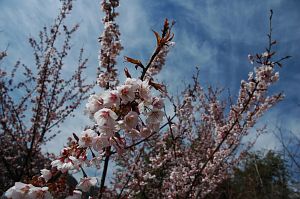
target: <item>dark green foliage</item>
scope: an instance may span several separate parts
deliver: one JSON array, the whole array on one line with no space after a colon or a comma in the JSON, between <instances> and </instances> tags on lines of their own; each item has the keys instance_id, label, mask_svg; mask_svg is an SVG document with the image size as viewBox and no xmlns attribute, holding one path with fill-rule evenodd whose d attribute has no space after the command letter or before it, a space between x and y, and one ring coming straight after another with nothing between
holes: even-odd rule
<instances>
[{"instance_id":1,"label":"dark green foliage","mask_svg":"<svg viewBox=\"0 0 300 199\"><path fill-rule=\"evenodd\" d=\"M234 168L233 172L233 176L220 185L216 191L207 198L232 199L239 199L237 198L246 199L287 199L300 197L295 191L290 188L289 183L290 176L288 172L284 161L281 156L272 151L267 152L269 153L263 154L260 152L247 154L245 159L241 162L238 168Z\"/></svg>"}]
</instances>

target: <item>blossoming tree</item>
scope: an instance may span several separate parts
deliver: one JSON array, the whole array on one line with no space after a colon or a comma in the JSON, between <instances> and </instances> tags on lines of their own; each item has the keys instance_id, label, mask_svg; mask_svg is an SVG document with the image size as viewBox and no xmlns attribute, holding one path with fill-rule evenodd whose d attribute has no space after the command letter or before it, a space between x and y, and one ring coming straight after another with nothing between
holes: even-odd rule
<instances>
[{"instance_id":1,"label":"blossoming tree","mask_svg":"<svg viewBox=\"0 0 300 199\"><path fill-rule=\"evenodd\" d=\"M94 121L94 125L87 128L80 134L75 134L69 139L66 147L62 149L59 157L51 163L52 167L50 170L45 169L41 170L41 176L37 176L26 184L18 182L5 193L8 198L33 198L39 196L43 198L57 197L57 179L69 172L82 172L83 176L77 186L69 189L70 195L65 198L77 198L86 197L91 187L99 183L100 187L97 193L89 193L92 197L105 198L203 198L225 179L228 171L243 157L243 152L249 150L255 141L242 145L241 140L249 131L263 114L284 97L281 93L273 95L269 93L269 87L279 80L279 74L276 69L286 57L278 60L273 60L274 53L272 48L277 42L272 40L271 11L270 21L269 44L265 53L249 56L250 61L255 65L254 72L250 72L247 80L242 80L240 86L239 93L236 100L225 101L220 96L222 90L210 88L206 91L200 84L198 80L199 71L193 78L193 84L189 85L178 98L170 96L165 85L154 80L154 76L160 72L165 63L166 57L170 49L174 45L172 29L174 23L165 20L161 33L154 31L156 46L148 62L144 63L138 59L127 57L123 58L134 66L129 69L125 68L124 73L126 80L120 84L118 78L122 73L117 74L116 59L123 47L120 42L120 33L115 19L119 14L115 11L119 5L119 0L102 0L101 7L105 14L103 19L104 31L99 38L101 49L99 53L99 75L97 82L103 91L90 96L86 105L86 113ZM114 178L111 186L106 186L107 170L111 160L117 163ZM84 167L94 167L102 171L100 178L96 176L88 176ZM169 116L166 110L168 104L174 108L173 114ZM132 70L140 70L140 74L137 78L131 75ZM258 129L257 136L263 131Z\"/></svg>"},{"instance_id":2,"label":"blossoming tree","mask_svg":"<svg viewBox=\"0 0 300 199\"><path fill-rule=\"evenodd\" d=\"M3 68L5 58L9 54L8 50L0 52L0 61L1 65L0 72L0 151L0 171L1 175L0 180L0 194L13 185L15 181L26 181L31 179L35 175L39 174L39 170L50 165L52 154L43 154L41 151L41 146L50 140L58 133L57 129L64 120L73 115L74 111L80 106L82 102L88 98L89 92L95 83L88 83L84 77L84 71L87 65L87 60L83 56L83 48L79 53L78 65L74 67L74 71L70 73L68 78L65 77L65 72L66 60L70 52L71 46L71 39L78 28L78 24L72 27L65 25L65 20L72 10L72 0L65 0L62 4L59 14L50 28L44 27L40 33L38 39L29 38L29 43L32 48L35 62L32 66L28 66L18 61L14 66L7 69Z\"/></svg>"}]
</instances>

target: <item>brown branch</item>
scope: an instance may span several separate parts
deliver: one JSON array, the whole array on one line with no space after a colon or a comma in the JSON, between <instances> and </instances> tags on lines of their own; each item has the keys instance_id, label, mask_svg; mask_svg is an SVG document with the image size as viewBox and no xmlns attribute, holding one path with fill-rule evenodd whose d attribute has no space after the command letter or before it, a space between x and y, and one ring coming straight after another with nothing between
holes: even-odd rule
<instances>
[{"instance_id":1,"label":"brown branch","mask_svg":"<svg viewBox=\"0 0 300 199\"><path fill-rule=\"evenodd\" d=\"M102 195L105 190L105 183L107 172L109 161L111 153L110 151L111 149L110 145L109 148L108 146L105 150L106 154L104 165L104 166L101 178L101 182L99 191L100 193L99 192L99 197L97 198L101 199L102 197Z\"/></svg>"},{"instance_id":2,"label":"brown branch","mask_svg":"<svg viewBox=\"0 0 300 199\"><path fill-rule=\"evenodd\" d=\"M140 78L142 80L144 80L145 74L146 76L147 71L150 67L152 63L161 50L163 45L158 45L160 46L157 46L148 63L146 66L146 67L143 68L142 74Z\"/></svg>"}]
</instances>

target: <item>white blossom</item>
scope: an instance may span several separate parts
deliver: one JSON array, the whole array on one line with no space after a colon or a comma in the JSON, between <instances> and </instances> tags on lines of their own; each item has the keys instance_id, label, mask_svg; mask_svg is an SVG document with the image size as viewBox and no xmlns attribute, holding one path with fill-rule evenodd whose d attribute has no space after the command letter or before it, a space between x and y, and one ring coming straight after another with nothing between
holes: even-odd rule
<instances>
[{"instance_id":1,"label":"white blossom","mask_svg":"<svg viewBox=\"0 0 300 199\"><path fill-rule=\"evenodd\" d=\"M40 176L45 179L46 183L50 178L51 180L52 175L50 170L46 169L43 169L40 171L42 175Z\"/></svg>"},{"instance_id":2,"label":"white blossom","mask_svg":"<svg viewBox=\"0 0 300 199\"><path fill-rule=\"evenodd\" d=\"M103 134L100 134L100 136L96 136L93 140L93 147L96 151L100 151L104 148L108 146L110 146L109 137Z\"/></svg>"},{"instance_id":3,"label":"white blossom","mask_svg":"<svg viewBox=\"0 0 300 199\"><path fill-rule=\"evenodd\" d=\"M163 118L164 112L158 109L154 109L147 113L148 116L146 120L147 124L156 124L161 122Z\"/></svg>"},{"instance_id":4,"label":"white blossom","mask_svg":"<svg viewBox=\"0 0 300 199\"><path fill-rule=\"evenodd\" d=\"M124 118L124 125L125 129L129 130L135 128L137 126L138 122L138 114L135 112L134 111L130 111Z\"/></svg>"},{"instance_id":5,"label":"white blossom","mask_svg":"<svg viewBox=\"0 0 300 199\"><path fill-rule=\"evenodd\" d=\"M28 194L28 198L35 199L48 199L53 198L48 190L48 187L33 187L31 188L30 189Z\"/></svg>"},{"instance_id":6,"label":"white blossom","mask_svg":"<svg viewBox=\"0 0 300 199\"><path fill-rule=\"evenodd\" d=\"M154 97L152 100L152 104L153 108L158 109L162 109L164 106L164 100L163 99L158 97Z\"/></svg>"},{"instance_id":7,"label":"white blossom","mask_svg":"<svg viewBox=\"0 0 300 199\"><path fill-rule=\"evenodd\" d=\"M103 99L105 107L109 107L114 106L112 105L118 106L120 102L120 98L117 90L114 90L110 91L106 91L103 95Z\"/></svg>"},{"instance_id":8,"label":"white blossom","mask_svg":"<svg viewBox=\"0 0 300 199\"><path fill-rule=\"evenodd\" d=\"M134 86L130 85L122 85L117 87L117 90L121 99L122 99L122 103L125 104L128 102L130 102L134 100L135 98L135 93Z\"/></svg>"},{"instance_id":9,"label":"white blossom","mask_svg":"<svg viewBox=\"0 0 300 199\"><path fill-rule=\"evenodd\" d=\"M93 131L94 130L88 129L84 131L83 131L79 139L79 146L82 147L87 147L92 146L93 138L98 135Z\"/></svg>"},{"instance_id":10,"label":"white blossom","mask_svg":"<svg viewBox=\"0 0 300 199\"><path fill-rule=\"evenodd\" d=\"M103 108L94 114L94 119L95 117L96 122L98 125L98 129L100 132L101 133L105 134L109 136L113 136L113 135L116 130L116 121L115 121L118 117L115 112L114 113L111 109Z\"/></svg>"},{"instance_id":11,"label":"white blossom","mask_svg":"<svg viewBox=\"0 0 300 199\"><path fill-rule=\"evenodd\" d=\"M81 179L77 186L76 187L84 192L88 192L91 187L96 185L97 181L97 178L95 177L84 177L86 178L81 178Z\"/></svg>"},{"instance_id":12,"label":"white blossom","mask_svg":"<svg viewBox=\"0 0 300 199\"><path fill-rule=\"evenodd\" d=\"M70 170L77 170L79 169L80 161L73 156L69 156L69 157L63 160L61 159L55 160L51 162L52 167L55 167L63 173L64 173Z\"/></svg>"},{"instance_id":13,"label":"white blossom","mask_svg":"<svg viewBox=\"0 0 300 199\"><path fill-rule=\"evenodd\" d=\"M143 81L140 85L138 89L139 92L139 96L143 101L150 102L152 97L151 98L151 94L149 82L150 81L146 80L144 81Z\"/></svg>"},{"instance_id":14,"label":"white blossom","mask_svg":"<svg viewBox=\"0 0 300 199\"><path fill-rule=\"evenodd\" d=\"M140 86L142 83L143 82L139 79L133 78L127 78L125 81L125 85L130 85L132 90L135 92Z\"/></svg>"},{"instance_id":15,"label":"white blossom","mask_svg":"<svg viewBox=\"0 0 300 199\"><path fill-rule=\"evenodd\" d=\"M4 195L5 195L5 197L13 199L49 199L53 198L49 192L48 189L48 187L36 187L30 184L26 184L19 182L15 182L15 185L6 191Z\"/></svg>"},{"instance_id":16,"label":"white blossom","mask_svg":"<svg viewBox=\"0 0 300 199\"><path fill-rule=\"evenodd\" d=\"M93 114L102 108L103 108L103 99L99 96L101 95L96 95L94 94L89 97L88 102L86 105L86 109L88 113L92 115Z\"/></svg>"}]
</instances>

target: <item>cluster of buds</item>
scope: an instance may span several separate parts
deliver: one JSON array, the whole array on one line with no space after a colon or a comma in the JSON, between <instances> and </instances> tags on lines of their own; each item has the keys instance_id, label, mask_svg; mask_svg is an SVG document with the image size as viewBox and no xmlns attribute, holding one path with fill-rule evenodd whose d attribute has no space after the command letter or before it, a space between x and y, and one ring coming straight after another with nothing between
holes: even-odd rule
<instances>
[{"instance_id":1,"label":"cluster of buds","mask_svg":"<svg viewBox=\"0 0 300 199\"><path fill-rule=\"evenodd\" d=\"M162 32L162 36L160 36L157 32L153 31L156 37L157 42L157 46L159 51L153 60L147 72L147 73L149 76L153 76L159 73L164 65L165 65L166 58L168 53L169 53L170 48L174 46L176 44L172 40L174 36L175 35L171 33L171 29L175 23L174 20L171 25L170 25L168 20L165 20L164 27Z\"/></svg>"}]
</instances>

